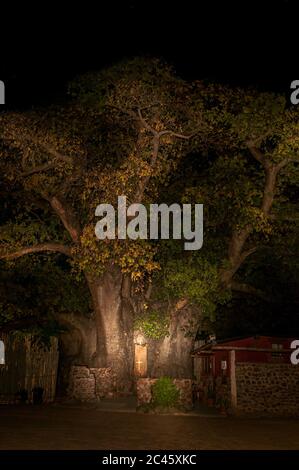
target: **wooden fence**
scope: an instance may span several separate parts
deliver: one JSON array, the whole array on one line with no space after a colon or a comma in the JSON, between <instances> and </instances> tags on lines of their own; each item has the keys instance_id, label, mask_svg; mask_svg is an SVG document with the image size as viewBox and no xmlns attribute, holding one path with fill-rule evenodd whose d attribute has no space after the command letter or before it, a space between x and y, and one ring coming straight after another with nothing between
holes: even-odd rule
<instances>
[{"instance_id":1,"label":"wooden fence","mask_svg":"<svg viewBox=\"0 0 299 470\"><path fill-rule=\"evenodd\" d=\"M27 390L29 402L33 401L32 390L36 387L41 387L43 390L43 402L50 402L54 400L56 388L58 361L59 356L58 349L58 340L54 337L51 338L49 348L39 346L33 342L29 336L23 339L17 338L12 335L0 334L0 340L4 341L5 351L5 364L0 364L0 403L12 403L16 401L17 394L22 390Z\"/></svg>"}]
</instances>

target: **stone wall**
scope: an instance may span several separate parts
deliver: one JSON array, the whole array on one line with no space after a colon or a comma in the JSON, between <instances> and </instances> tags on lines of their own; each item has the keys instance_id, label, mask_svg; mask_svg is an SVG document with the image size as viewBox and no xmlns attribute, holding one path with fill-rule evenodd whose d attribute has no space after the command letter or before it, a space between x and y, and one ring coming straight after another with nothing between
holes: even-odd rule
<instances>
[{"instance_id":1,"label":"stone wall","mask_svg":"<svg viewBox=\"0 0 299 470\"><path fill-rule=\"evenodd\" d=\"M115 377L110 368L89 368L83 365L76 366L72 366L70 372L70 376L68 392L69 397L83 402L96 401L106 397L114 397L116 394L116 382Z\"/></svg>"},{"instance_id":2,"label":"stone wall","mask_svg":"<svg viewBox=\"0 0 299 470\"><path fill-rule=\"evenodd\" d=\"M237 402L237 412L244 413L251 413L287 416L299 416L299 367L289 364L240 363L236 363Z\"/></svg>"},{"instance_id":3,"label":"stone wall","mask_svg":"<svg viewBox=\"0 0 299 470\"><path fill-rule=\"evenodd\" d=\"M137 405L140 406L145 405L150 403L152 398L152 391L151 391L153 384L159 379L153 378L141 378L137 380ZM192 395L192 379L173 379L173 382L180 392L180 405L187 409L191 409L193 404Z\"/></svg>"},{"instance_id":4,"label":"stone wall","mask_svg":"<svg viewBox=\"0 0 299 470\"><path fill-rule=\"evenodd\" d=\"M111 398L117 395L117 381L116 377L111 368L90 368L90 372L94 375L95 379L95 391L97 398Z\"/></svg>"}]
</instances>

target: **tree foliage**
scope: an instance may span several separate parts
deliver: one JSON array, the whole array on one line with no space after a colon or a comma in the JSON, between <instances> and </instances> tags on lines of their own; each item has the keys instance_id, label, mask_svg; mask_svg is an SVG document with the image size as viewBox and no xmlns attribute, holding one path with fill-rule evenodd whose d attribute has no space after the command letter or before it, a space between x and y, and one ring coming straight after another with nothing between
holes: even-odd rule
<instances>
[{"instance_id":1,"label":"tree foliage","mask_svg":"<svg viewBox=\"0 0 299 470\"><path fill-rule=\"evenodd\" d=\"M4 203L1 230L1 256L8 263L17 258L27 272L33 262L41 280L45 252L60 253L50 259L54 285L59 285L61 278L59 265L62 255L66 255L78 283L83 274L88 279L99 277L114 266L132 281L136 293L144 292L153 284L153 295L175 300L182 298L201 306L202 312L213 317L217 306L230 300L233 290L262 298L273 295L266 280L255 274L263 263L261 255L265 248L280 253L298 276L298 257L294 258L298 231L298 168L299 122L297 109L289 107L282 96L200 82L189 83L179 78L171 67L158 60L134 59L76 79L70 86L71 101L67 106L2 114L0 120L0 165L3 178L1 189ZM96 206L100 203L116 204L118 195L126 195L128 203L139 202L146 204L161 202L204 203L204 246L200 252L185 253L180 242L156 242L148 240L97 240L94 231ZM45 301L56 309L62 298L55 294ZM30 257L20 260L23 255L31 253ZM283 253L285 244L290 251Z\"/></svg>"}]
</instances>

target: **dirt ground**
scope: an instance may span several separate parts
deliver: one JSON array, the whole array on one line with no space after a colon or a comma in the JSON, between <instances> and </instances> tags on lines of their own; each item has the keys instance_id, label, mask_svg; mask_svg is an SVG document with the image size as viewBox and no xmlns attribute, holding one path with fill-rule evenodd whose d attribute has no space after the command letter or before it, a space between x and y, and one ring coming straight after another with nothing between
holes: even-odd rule
<instances>
[{"instance_id":1,"label":"dirt ground","mask_svg":"<svg viewBox=\"0 0 299 470\"><path fill-rule=\"evenodd\" d=\"M146 415L132 412L105 411L83 407L57 406L0 406L0 449L32 449L36 450L71 449L94 450L103 449L119 450L188 449L200 450L207 449L299 449L299 420L291 419L270 419L230 418L191 416Z\"/></svg>"}]
</instances>

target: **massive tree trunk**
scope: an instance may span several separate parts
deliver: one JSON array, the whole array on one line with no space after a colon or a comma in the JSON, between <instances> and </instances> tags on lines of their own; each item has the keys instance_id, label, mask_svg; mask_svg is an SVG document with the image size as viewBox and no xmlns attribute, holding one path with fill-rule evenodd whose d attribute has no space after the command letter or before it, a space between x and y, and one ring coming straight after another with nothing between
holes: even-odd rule
<instances>
[{"instance_id":1,"label":"massive tree trunk","mask_svg":"<svg viewBox=\"0 0 299 470\"><path fill-rule=\"evenodd\" d=\"M130 300L130 283L119 272L115 271L106 272L101 278L87 278L88 285L90 290L93 302L94 315L88 318L75 314L57 314L57 321L68 329L60 337L61 358L60 365L60 388L62 393L67 388L68 376L71 365L84 364L90 367L111 368L116 378L117 392L127 392L131 391L133 384L133 315Z\"/></svg>"},{"instance_id":2,"label":"massive tree trunk","mask_svg":"<svg viewBox=\"0 0 299 470\"><path fill-rule=\"evenodd\" d=\"M131 390L133 382L133 367L134 363L133 348L133 312L129 300L130 292L130 286L128 280L121 275L117 270L109 270L100 278L89 278L87 279L92 297L95 315L95 320L97 335L97 343L96 352L92 365L96 367L111 367L116 376L117 386L118 391L127 392Z\"/></svg>"},{"instance_id":3,"label":"massive tree trunk","mask_svg":"<svg viewBox=\"0 0 299 470\"><path fill-rule=\"evenodd\" d=\"M181 309L177 309L173 311L170 318L169 335L155 345L150 345L154 357L153 362L150 366L150 376L154 377L169 376L176 378L191 378L193 374L192 361L191 353L193 349L198 326L198 322L194 322L194 311L189 307Z\"/></svg>"}]
</instances>

